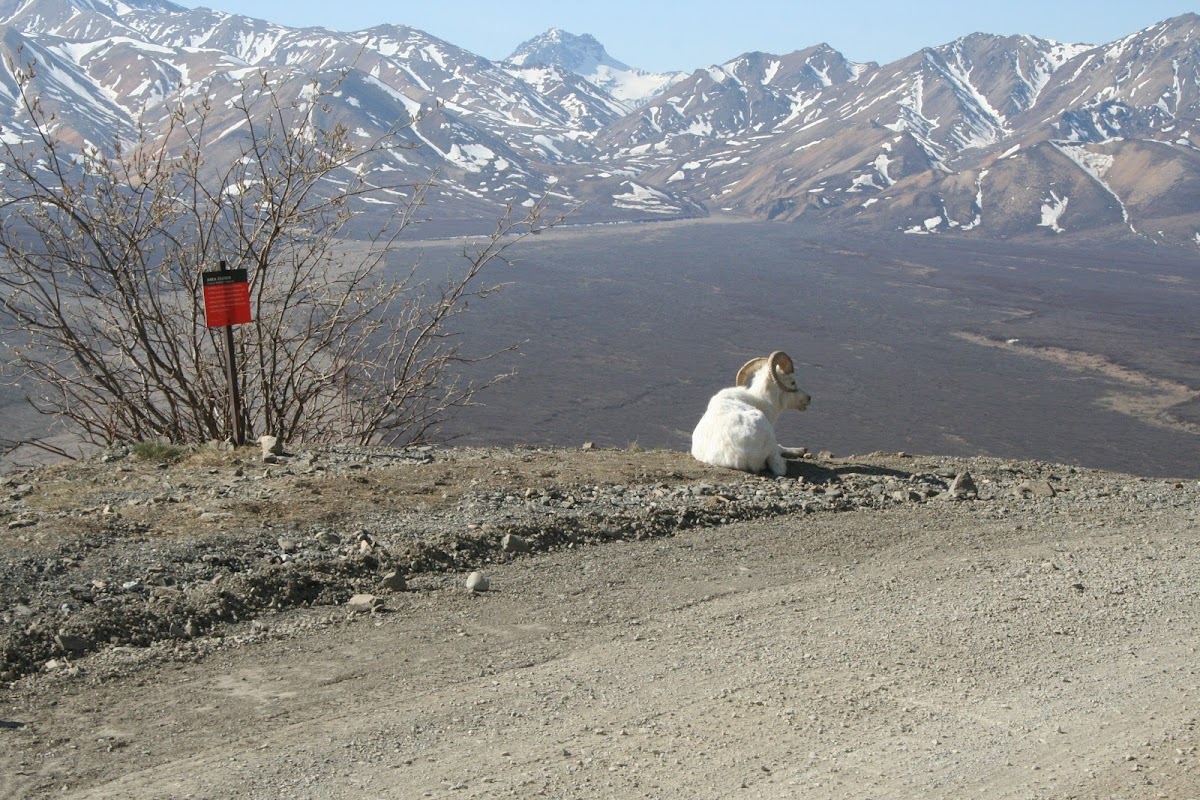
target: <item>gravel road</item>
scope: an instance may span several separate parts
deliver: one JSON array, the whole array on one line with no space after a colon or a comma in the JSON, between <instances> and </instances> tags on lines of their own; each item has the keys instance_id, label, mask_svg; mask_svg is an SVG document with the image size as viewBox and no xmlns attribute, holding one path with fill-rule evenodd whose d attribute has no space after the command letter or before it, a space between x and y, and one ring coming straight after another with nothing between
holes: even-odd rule
<instances>
[{"instance_id":1,"label":"gravel road","mask_svg":"<svg viewBox=\"0 0 1200 800\"><path fill-rule=\"evenodd\" d=\"M11 477L5 548L3 605L11 681L0 685L0 784L11 798L943 798L1200 798L1199 713L1200 483L1136 478L1045 464L885 456L793 462L793 475L780 481L709 469L677 453L460 451L393 458L326 456L324 470L282 469L270 475L234 463L178 465L101 464ZM201 585L236 586L236 575L284 570L289 563L330 576L316 602L232 604L251 613L140 643L99 642L98 609L162 603L151 591L95 588L87 609L61 611L60 595L104 568L115 586L129 569L167 575L162 587L202 598ZM122 508L123 520L87 552L69 529L105 516L103 502ZM38 629L93 640L78 652L44 652ZM309 500L358 508L336 524L305 511ZM19 572L49 558L72 562L41 581ZM223 494L234 518L212 517L211 487L243 487ZM176 501L131 504L117 487L147 495L177 493ZM352 613L344 603L352 592L375 594L371 612ZM407 577L406 591L383 591L379 575L397 569ZM309 542L334 526L342 543L306 554ZM978 489L954 497L952 476L966 470ZM488 576L489 592L467 592L466 576L476 569ZM502 536L519 530L527 553L503 549ZM394 502L374 505L349 495L351 485ZM261 507L253 526L235 522L249 502ZM228 556L223 566L201 558L217 542ZM316 570L359 559L372 569Z\"/></svg>"}]
</instances>

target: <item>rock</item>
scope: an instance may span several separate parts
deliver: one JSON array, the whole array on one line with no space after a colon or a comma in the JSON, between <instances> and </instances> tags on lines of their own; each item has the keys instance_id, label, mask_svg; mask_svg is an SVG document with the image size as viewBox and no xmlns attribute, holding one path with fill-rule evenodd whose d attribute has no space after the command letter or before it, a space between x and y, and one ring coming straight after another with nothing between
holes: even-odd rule
<instances>
[{"instance_id":1,"label":"rock","mask_svg":"<svg viewBox=\"0 0 1200 800\"><path fill-rule=\"evenodd\" d=\"M944 496L950 499L960 500L978 497L978 488L973 478L968 471L964 470L957 473L952 482L947 492Z\"/></svg>"},{"instance_id":2,"label":"rock","mask_svg":"<svg viewBox=\"0 0 1200 800\"><path fill-rule=\"evenodd\" d=\"M295 541L282 537L280 537L277 542L280 550L283 553L292 553L296 551L297 545Z\"/></svg>"},{"instance_id":3,"label":"rock","mask_svg":"<svg viewBox=\"0 0 1200 800\"><path fill-rule=\"evenodd\" d=\"M503 551L508 552L522 553L529 552L531 548L530 542L521 537L511 533L505 535L501 541L501 547Z\"/></svg>"},{"instance_id":4,"label":"rock","mask_svg":"<svg viewBox=\"0 0 1200 800\"><path fill-rule=\"evenodd\" d=\"M1019 497L1026 498L1034 497L1041 498L1052 498L1056 496L1057 492L1051 483L1045 480L1039 480L1024 482L1017 487L1014 493Z\"/></svg>"},{"instance_id":5,"label":"rock","mask_svg":"<svg viewBox=\"0 0 1200 800\"><path fill-rule=\"evenodd\" d=\"M261 447L264 460L269 456L279 456L283 453L282 443L276 436L264 435L259 438L259 442Z\"/></svg>"},{"instance_id":6,"label":"rock","mask_svg":"<svg viewBox=\"0 0 1200 800\"><path fill-rule=\"evenodd\" d=\"M391 571L384 575L382 582L382 586L385 590L393 592L402 592L407 591L407 587L406 580L403 574L397 571Z\"/></svg>"},{"instance_id":7,"label":"rock","mask_svg":"<svg viewBox=\"0 0 1200 800\"><path fill-rule=\"evenodd\" d=\"M589 441L584 443L580 449L587 451L594 450L595 446L594 442Z\"/></svg>"},{"instance_id":8,"label":"rock","mask_svg":"<svg viewBox=\"0 0 1200 800\"><path fill-rule=\"evenodd\" d=\"M341 543L341 537L336 533L329 531L321 531L315 535L316 540L321 544L328 545L335 545Z\"/></svg>"},{"instance_id":9,"label":"rock","mask_svg":"<svg viewBox=\"0 0 1200 800\"><path fill-rule=\"evenodd\" d=\"M353 595L347 602L346 605L348 609L356 613L370 613L380 609L383 605L383 600L374 595L362 593Z\"/></svg>"},{"instance_id":10,"label":"rock","mask_svg":"<svg viewBox=\"0 0 1200 800\"><path fill-rule=\"evenodd\" d=\"M91 642L82 637L63 633L59 633L54 636L55 644L64 652L76 654L86 652L91 646Z\"/></svg>"},{"instance_id":11,"label":"rock","mask_svg":"<svg viewBox=\"0 0 1200 800\"><path fill-rule=\"evenodd\" d=\"M478 571L474 571L469 574L466 580L466 587L470 592L477 593L482 593L490 590L490 581L485 575Z\"/></svg>"}]
</instances>

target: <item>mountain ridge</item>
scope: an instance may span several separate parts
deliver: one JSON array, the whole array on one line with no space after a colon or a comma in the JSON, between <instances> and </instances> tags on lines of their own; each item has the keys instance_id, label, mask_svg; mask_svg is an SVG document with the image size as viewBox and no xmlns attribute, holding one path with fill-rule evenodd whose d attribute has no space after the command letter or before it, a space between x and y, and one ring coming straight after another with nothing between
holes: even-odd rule
<instances>
[{"instance_id":1,"label":"mountain ridge","mask_svg":"<svg viewBox=\"0 0 1200 800\"><path fill-rule=\"evenodd\" d=\"M153 134L171 104L203 90L226 103L240 80L263 70L284 83L343 70L350 76L330 112L369 137L396 122L411 124L403 136L418 147L403 164L371 165L408 184L440 178L431 200L439 216L460 227L481 226L506 205L527 204L549 195L579 223L666 219L725 212L784 222L806 214L853 227L1005 237L1107 236L1200 246L1200 211L1189 200L1200 186L1200 16L1189 12L1101 45L1072 45L1032 36L974 33L885 64L853 62L824 43L783 54L750 53L685 74L654 75L616 61L594 37L552 29L521 44L506 61L494 62L411 27L386 24L351 33L295 27L156 0L9 0L0 4L1 47L12 64L34 59L45 67L35 87L69 143L107 148L144 124ZM0 122L9 141L28 137L16 100L16 78L8 68L0 78ZM649 97L637 93L655 81L661 82Z\"/></svg>"}]
</instances>

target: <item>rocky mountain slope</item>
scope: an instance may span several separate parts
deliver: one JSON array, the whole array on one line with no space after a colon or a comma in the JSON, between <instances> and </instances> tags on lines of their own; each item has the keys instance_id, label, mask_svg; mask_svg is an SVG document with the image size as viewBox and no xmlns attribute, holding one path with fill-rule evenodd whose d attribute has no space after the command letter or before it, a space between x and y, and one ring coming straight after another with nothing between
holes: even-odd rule
<instances>
[{"instance_id":1,"label":"rocky mountain slope","mask_svg":"<svg viewBox=\"0 0 1200 800\"><path fill-rule=\"evenodd\" d=\"M1200 167L1200 16L1189 13L1100 46L1064 44L1029 36L974 34L885 65L853 63L825 44L782 55L749 53L686 75L649 75L613 59L594 38L552 30L521 45L508 62L494 63L412 28L389 24L354 33L301 29L154 0L8 0L0 4L0 49L14 64L39 63L34 89L68 141L107 147L145 123L153 132L174 102L206 92L218 107L229 100L262 69L298 99L311 79L349 70L329 110L367 142L398 121L415 120L404 136L418 148L397 159L369 165L381 181L400 186L439 177L427 203L435 216L476 225L494 220L502 205L549 197L558 208L577 208L577 222L671 218L725 210L778 221L811 214L850 224L923 234L966 232L998 237L1104 233L1160 241L1200 243L1200 210L1195 205ZM0 73L0 122L10 143L29 136L16 99L16 77ZM234 157L236 137L229 137L228 150L212 157Z\"/></svg>"},{"instance_id":2,"label":"rocky mountain slope","mask_svg":"<svg viewBox=\"0 0 1200 800\"><path fill-rule=\"evenodd\" d=\"M770 479L706 467L683 453L625 450L337 450L305 451L267 464L251 451L202 450L172 461L114 452L99 460L4 476L0 545L0 769L8 797L191 796L557 796L725 797L736 794L840 796L1187 796L1196 779L1196 514L1200 485L1190 480L1153 480L1042 463L883 454L794 460L785 479Z\"/></svg>"},{"instance_id":3,"label":"rocky mountain slope","mask_svg":"<svg viewBox=\"0 0 1200 800\"><path fill-rule=\"evenodd\" d=\"M880 454L836 459L831 453L790 460L787 476L776 479L709 467L680 452L594 449L313 449L277 457L215 445L194 450L138 455L122 448L77 464L68 463L8 474L0 482L7 503L0 513L0 681L69 665L76 658L113 644L146 646L161 641L186 641L273 608L344 604L355 592L397 591L416 575L476 570L523 554L613 540L654 538L693 528L774 517L929 505L980 501L990 508L1054 498L1082 509L1098 497L1148 495L1157 505L1186 508L1200 486L1193 481L1152 481L1052 464Z\"/></svg>"}]
</instances>

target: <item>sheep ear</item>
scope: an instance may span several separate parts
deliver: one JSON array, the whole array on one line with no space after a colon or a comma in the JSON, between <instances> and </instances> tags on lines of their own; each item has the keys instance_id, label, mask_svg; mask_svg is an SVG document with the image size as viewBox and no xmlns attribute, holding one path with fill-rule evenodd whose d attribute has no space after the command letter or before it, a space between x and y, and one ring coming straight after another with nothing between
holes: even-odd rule
<instances>
[{"instance_id":1,"label":"sheep ear","mask_svg":"<svg viewBox=\"0 0 1200 800\"><path fill-rule=\"evenodd\" d=\"M736 386L743 386L748 385L752 379L755 372L768 362L767 358L758 357L749 361L737 372Z\"/></svg>"}]
</instances>

